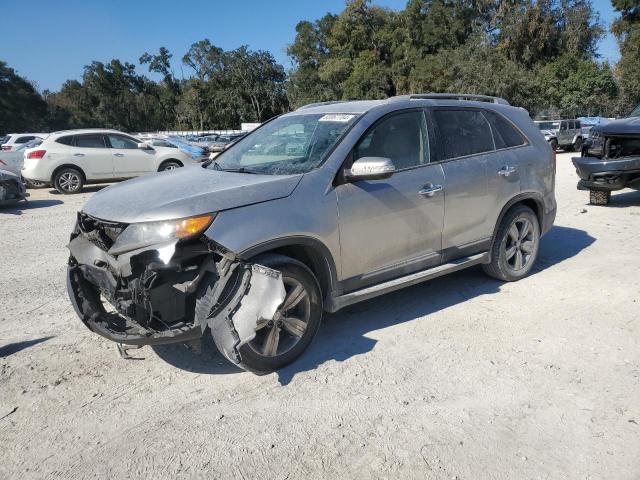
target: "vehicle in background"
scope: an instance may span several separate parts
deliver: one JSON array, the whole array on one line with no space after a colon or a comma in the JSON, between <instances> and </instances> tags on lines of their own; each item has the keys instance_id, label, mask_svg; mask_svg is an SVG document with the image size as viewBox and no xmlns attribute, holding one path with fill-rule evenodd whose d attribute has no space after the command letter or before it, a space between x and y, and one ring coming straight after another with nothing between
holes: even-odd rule
<instances>
[{"instance_id":1,"label":"vehicle in background","mask_svg":"<svg viewBox=\"0 0 640 480\"><path fill-rule=\"evenodd\" d=\"M75 312L90 330L122 345L137 345L195 341L210 331L220 352L232 362L252 372L267 373L294 361L308 347L319 328L323 310L334 312L348 305L475 265L482 264L489 276L511 282L527 277L536 262L541 236L551 228L556 214L555 185L555 156L524 109L511 106L503 99L473 95L425 94L395 97L384 100L312 104L266 122L201 168L191 168L123 183L98 192L83 207L70 238L67 287Z\"/></svg>"},{"instance_id":2,"label":"vehicle in background","mask_svg":"<svg viewBox=\"0 0 640 480\"><path fill-rule=\"evenodd\" d=\"M67 194L80 192L85 184L110 182L132 178L154 172L170 170L197 163L202 159L195 159L190 155L176 148L160 147L152 147L136 138L116 130L88 129L55 132L48 136L40 146L26 150L22 175L26 180L50 183L61 193Z\"/></svg>"},{"instance_id":3,"label":"vehicle in background","mask_svg":"<svg viewBox=\"0 0 640 480\"><path fill-rule=\"evenodd\" d=\"M11 151L0 151L0 169L9 171L21 177L21 171L24 164L24 156L27 149L36 147L41 144L43 140L38 138L19 146ZM46 183L37 181L24 179L25 183L28 188L36 188L46 186Z\"/></svg>"},{"instance_id":4,"label":"vehicle in background","mask_svg":"<svg viewBox=\"0 0 640 480\"><path fill-rule=\"evenodd\" d=\"M20 201L25 200L28 196L24 185L20 176L8 171L2 169L0 163L0 206L7 206L14 205Z\"/></svg>"},{"instance_id":5,"label":"vehicle in background","mask_svg":"<svg viewBox=\"0 0 640 480\"><path fill-rule=\"evenodd\" d=\"M589 191L590 203L594 205L605 205L609 203L611 196L611 192L627 188L640 190L640 104L628 117L612 121L603 125L594 126L591 130L591 134L582 151L582 157L572 159L579 178L578 189Z\"/></svg>"},{"instance_id":6,"label":"vehicle in background","mask_svg":"<svg viewBox=\"0 0 640 480\"><path fill-rule=\"evenodd\" d=\"M554 151L560 148L571 151L580 151L583 143L583 138L581 121L574 119L568 120L555 120L549 121L547 120L535 122L547 141Z\"/></svg>"},{"instance_id":7,"label":"vehicle in background","mask_svg":"<svg viewBox=\"0 0 640 480\"><path fill-rule=\"evenodd\" d=\"M17 148L22 145L27 143L33 140L38 139L42 140L48 136L48 133L29 133L15 134L16 133L7 135L0 146L1 151L11 151Z\"/></svg>"}]
</instances>

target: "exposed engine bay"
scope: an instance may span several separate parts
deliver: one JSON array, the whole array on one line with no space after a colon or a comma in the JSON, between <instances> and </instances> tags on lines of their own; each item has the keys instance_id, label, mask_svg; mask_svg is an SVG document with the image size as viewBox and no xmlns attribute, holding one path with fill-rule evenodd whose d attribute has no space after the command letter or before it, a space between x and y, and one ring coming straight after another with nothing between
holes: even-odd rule
<instances>
[{"instance_id":1,"label":"exposed engine bay","mask_svg":"<svg viewBox=\"0 0 640 480\"><path fill-rule=\"evenodd\" d=\"M254 339L258 322L272 319L285 297L285 289L280 272L241 260L237 256L203 237L182 241L175 240L147 246L117 254L113 253L114 243L128 225L103 221L79 212L77 223L68 246L70 253L68 268L67 287L75 309L85 325L91 330L120 344L139 345L185 342L200 338L208 327L215 332L216 345L227 358L236 364L241 361L239 348ZM197 300L205 295L211 308L204 310Z\"/></svg>"}]
</instances>

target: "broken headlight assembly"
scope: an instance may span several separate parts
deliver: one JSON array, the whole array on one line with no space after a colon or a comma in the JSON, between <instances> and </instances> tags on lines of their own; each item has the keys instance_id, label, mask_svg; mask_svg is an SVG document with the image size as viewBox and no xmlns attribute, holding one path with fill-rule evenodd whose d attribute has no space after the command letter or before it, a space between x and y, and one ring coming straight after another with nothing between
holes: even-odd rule
<instances>
[{"instance_id":1,"label":"broken headlight assembly","mask_svg":"<svg viewBox=\"0 0 640 480\"><path fill-rule=\"evenodd\" d=\"M120 253L156 244L180 240L190 238L198 235L208 228L215 218L215 213L191 217L165 221L136 223L128 225L118 237L110 250L110 253L116 255Z\"/></svg>"}]
</instances>

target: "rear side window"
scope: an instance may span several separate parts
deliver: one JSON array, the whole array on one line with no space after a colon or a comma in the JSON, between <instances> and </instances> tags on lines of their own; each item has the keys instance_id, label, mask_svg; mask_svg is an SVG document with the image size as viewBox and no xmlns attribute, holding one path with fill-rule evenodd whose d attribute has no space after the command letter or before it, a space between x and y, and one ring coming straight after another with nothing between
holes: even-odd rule
<instances>
[{"instance_id":1,"label":"rear side window","mask_svg":"<svg viewBox=\"0 0 640 480\"><path fill-rule=\"evenodd\" d=\"M523 145L527 142L522 135L512 124L501 115L492 111L485 111L484 113L492 127L496 149L509 148Z\"/></svg>"},{"instance_id":2,"label":"rear side window","mask_svg":"<svg viewBox=\"0 0 640 480\"><path fill-rule=\"evenodd\" d=\"M103 135L97 134L87 134L85 135L80 135L76 136L75 146L82 148L106 148L104 140Z\"/></svg>"},{"instance_id":3,"label":"rear side window","mask_svg":"<svg viewBox=\"0 0 640 480\"><path fill-rule=\"evenodd\" d=\"M119 149L137 149L138 142L131 138L121 135L111 134L107 134L112 148Z\"/></svg>"},{"instance_id":4,"label":"rear side window","mask_svg":"<svg viewBox=\"0 0 640 480\"><path fill-rule=\"evenodd\" d=\"M439 138L443 159L448 159L494 151L493 140L489 123L480 111L472 110L435 110L433 113L440 133Z\"/></svg>"},{"instance_id":5,"label":"rear side window","mask_svg":"<svg viewBox=\"0 0 640 480\"><path fill-rule=\"evenodd\" d=\"M56 142L57 143L70 146L74 145L74 136L70 135L66 136L64 136L59 138L55 140Z\"/></svg>"},{"instance_id":6,"label":"rear side window","mask_svg":"<svg viewBox=\"0 0 640 480\"><path fill-rule=\"evenodd\" d=\"M19 137L15 140L15 144L23 144L28 142L36 138L35 136L21 136L23 137Z\"/></svg>"}]
</instances>

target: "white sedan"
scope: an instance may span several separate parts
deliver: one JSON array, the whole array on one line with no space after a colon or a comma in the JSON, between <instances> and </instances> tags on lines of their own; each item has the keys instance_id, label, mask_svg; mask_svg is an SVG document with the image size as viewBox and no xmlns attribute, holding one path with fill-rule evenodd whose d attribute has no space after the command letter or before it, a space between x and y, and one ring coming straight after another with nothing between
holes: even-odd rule
<instances>
[{"instance_id":1,"label":"white sedan","mask_svg":"<svg viewBox=\"0 0 640 480\"><path fill-rule=\"evenodd\" d=\"M115 130L93 129L63 131L50 134L39 146L25 151L24 166L21 172L25 180L51 183L60 193L67 194L80 192L85 184L111 182L136 177L154 172L170 170L189 165L195 165L206 158L189 153L177 148L151 146L134 137Z\"/></svg>"}]
</instances>

